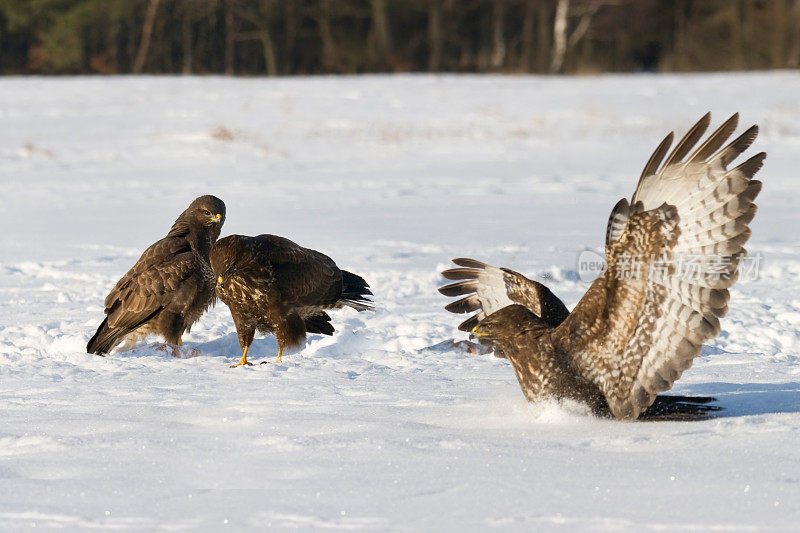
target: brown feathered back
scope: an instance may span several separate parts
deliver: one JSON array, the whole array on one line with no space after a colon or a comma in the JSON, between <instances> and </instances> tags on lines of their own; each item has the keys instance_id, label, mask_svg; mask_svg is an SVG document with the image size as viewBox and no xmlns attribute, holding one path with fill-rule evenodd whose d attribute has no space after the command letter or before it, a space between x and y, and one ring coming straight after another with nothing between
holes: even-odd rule
<instances>
[{"instance_id":1,"label":"brown feathered back","mask_svg":"<svg viewBox=\"0 0 800 533\"><path fill-rule=\"evenodd\" d=\"M230 235L219 240L212 249L210 255L211 266L219 282L217 292L221 300L230 308L243 350L251 344L256 330L275 333L281 347L299 346L309 331L332 335L334 331L325 310L349 306L361 311L372 309L369 287L361 277L339 269L331 258L317 251L302 247L286 238L265 234L256 236Z\"/></svg>"}]
</instances>

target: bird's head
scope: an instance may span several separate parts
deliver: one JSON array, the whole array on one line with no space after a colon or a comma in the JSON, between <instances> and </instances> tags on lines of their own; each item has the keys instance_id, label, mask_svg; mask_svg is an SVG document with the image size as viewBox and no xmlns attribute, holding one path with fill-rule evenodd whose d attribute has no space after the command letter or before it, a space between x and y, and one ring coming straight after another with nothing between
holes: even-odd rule
<instances>
[{"instance_id":1,"label":"bird's head","mask_svg":"<svg viewBox=\"0 0 800 533\"><path fill-rule=\"evenodd\" d=\"M517 337L533 331L543 332L550 327L533 313L522 305L512 305L503 308L488 316L472 329L472 336L483 344L510 342Z\"/></svg>"},{"instance_id":2,"label":"bird's head","mask_svg":"<svg viewBox=\"0 0 800 533\"><path fill-rule=\"evenodd\" d=\"M200 251L206 253L214 241L218 238L226 216L225 204L220 199L210 195L206 195L197 198L179 215L169 232L167 237L189 237L192 245Z\"/></svg>"},{"instance_id":3,"label":"bird's head","mask_svg":"<svg viewBox=\"0 0 800 533\"><path fill-rule=\"evenodd\" d=\"M214 228L219 231L224 223L226 215L226 208L224 202L215 196L209 195L205 195L197 198L190 204L185 213L197 223L203 226Z\"/></svg>"},{"instance_id":4,"label":"bird's head","mask_svg":"<svg viewBox=\"0 0 800 533\"><path fill-rule=\"evenodd\" d=\"M494 340L501 340L497 337L502 337L503 334L501 321L496 320L493 314L482 321L472 329L470 337L475 339L482 343L485 341L488 345Z\"/></svg>"},{"instance_id":5,"label":"bird's head","mask_svg":"<svg viewBox=\"0 0 800 533\"><path fill-rule=\"evenodd\" d=\"M217 288L224 288L229 279L235 274L238 266L238 259L240 255L241 243L242 236L238 235L230 235L215 242L211 249L209 256L211 266L217 281Z\"/></svg>"}]
</instances>

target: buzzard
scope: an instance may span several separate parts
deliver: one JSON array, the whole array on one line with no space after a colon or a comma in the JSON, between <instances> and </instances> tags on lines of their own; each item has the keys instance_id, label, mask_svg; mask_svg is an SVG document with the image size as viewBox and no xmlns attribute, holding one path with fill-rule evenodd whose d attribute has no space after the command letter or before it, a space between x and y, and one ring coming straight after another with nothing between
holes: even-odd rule
<instances>
[{"instance_id":1,"label":"buzzard","mask_svg":"<svg viewBox=\"0 0 800 533\"><path fill-rule=\"evenodd\" d=\"M196 198L177 219L166 237L147 248L137 262L117 283L105 300L105 318L87 345L87 352L104 356L124 341L127 348L151 333L162 335L167 343L180 346L182 336L215 300L215 280L209 261L210 249L218 237L225 219L226 209L223 201L209 194Z\"/></svg>"},{"instance_id":2,"label":"buzzard","mask_svg":"<svg viewBox=\"0 0 800 533\"><path fill-rule=\"evenodd\" d=\"M606 412L621 420L636 419L656 402L656 394L669 389L700 353L702 343L720 333L719 319L727 313L730 287L738 279L738 268L746 253L743 246L752 234L748 226L757 211L753 203L763 184L753 178L767 156L763 151L730 170L726 167L753 143L759 129L754 125L721 149L738 125L738 113L732 116L694 150L710 124L710 114L706 114L667 155L673 139L673 132L663 140L645 166L630 203L623 198L614 206L606 229L605 268L573 310L566 315L564 305L543 286L512 271L493 267L472 259L453 259L458 267L443 272L444 278L461 281L440 288L443 295L464 297L446 307L452 312L479 312L461 325L461 329L471 329L480 340L496 345L511 361L525 396L533 402L545 397L572 398L589 404L596 412Z\"/></svg>"},{"instance_id":3,"label":"buzzard","mask_svg":"<svg viewBox=\"0 0 800 533\"><path fill-rule=\"evenodd\" d=\"M256 236L231 235L217 241L210 253L211 266L217 279L216 291L219 297L230 308L243 354L240 362L232 367L252 364L247 361L247 352L257 331L276 334L279 348L276 363L280 362L284 349L300 346L308 332L332 335L334 331L330 316L324 311L348 306L358 311L373 310L372 302L368 297L372 294L365 280L355 274L339 269L331 258L315 250L304 248L285 238L273 235L264 234Z\"/></svg>"}]
</instances>

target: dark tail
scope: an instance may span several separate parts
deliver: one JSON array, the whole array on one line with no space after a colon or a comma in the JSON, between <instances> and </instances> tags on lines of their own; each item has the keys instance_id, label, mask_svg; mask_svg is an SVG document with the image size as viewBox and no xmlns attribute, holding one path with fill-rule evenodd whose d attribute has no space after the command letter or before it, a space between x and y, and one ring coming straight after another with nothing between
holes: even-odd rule
<instances>
[{"instance_id":1,"label":"dark tail","mask_svg":"<svg viewBox=\"0 0 800 533\"><path fill-rule=\"evenodd\" d=\"M342 276L343 288L340 302L359 311L370 310L374 310L373 301L367 297L373 295L367 283L362 277L347 271L342 270Z\"/></svg>"},{"instance_id":2,"label":"dark tail","mask_svg":"<svg viewBox=\"0 0 800 533\"><path fill-rule=\"evenodd\" d=\"M678 421L705 420L711 418L715 412L720 411L721 407L707 404L716 401L716 398L710 397L676 396L670 395L658 395L653 403L639 418L643 420L662 421Z\"/></svg>"},{"instance_id":3,"label":"dark tail","mask_svg":"<svg viewBox=\"0 0 800 533\"><path fill-rule=\"evenodd\" d=\"M87 353L102 355L109 353L121 340L127 332L120 330L110 328L107 323L109 319L106 317L98 328L95 334L89 341L87 345Z\"/></svg>"},{"instance_id":4,"label":"dark tail","mask_svg":"<svg viewBox=\"0 0 800 533\"><path fill-rule=\"evenodd\" d=\"M310 317L304 319L306 331L310 333L318 333L326 335L333 335L334 329L331 323L331 318L328 314L323 312L322 314Z\"/></svg>"}]
</instances>

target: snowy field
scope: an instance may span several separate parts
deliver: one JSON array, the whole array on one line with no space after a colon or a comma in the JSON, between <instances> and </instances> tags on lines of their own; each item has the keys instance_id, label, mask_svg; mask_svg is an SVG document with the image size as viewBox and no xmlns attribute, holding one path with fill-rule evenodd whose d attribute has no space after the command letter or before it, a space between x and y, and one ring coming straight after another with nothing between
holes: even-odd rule
<instances>
[{"instance_id":1,"label":"snowy field","mask_svg":"<svg viewBox=\"0 0 800 533\"><path fill-rule=\"evenodd\" d=\"M278 529L428 531L501 530L795 530L800 524L800 127L800 76L795 72L725 75L621 76L572 78L423 76L286 79L172 78L0 78L0 180L4 229L0 234L0 531L51 528L149 531ZM750 153L768 152L749 251L762 255L758 280L736 284L721 336L709 344L672 392L716 396L724 411L704 422L624 423L593 418L577 405L527 405L507 361L429 345L466 337L454 329L462 317L444 312L438 272L454 256L467 256L514 268L545 282L572 308L588 286L575 275L577 255L586 248L601 251L609 211L619 198L630 197L644 163L668 130L681 134L709 109L715 126L738 110L742 126L759 123L762 133ZM203 355L179 360L147 345L105 358L85 354L86 342L102 319L102 298L148 245L165 235L176 216L199 194L215 194L227 203L228 217L222 233L276 233L331 255L341 267L363 275L374 289L378 310L372 314L343 310L334 315L335 337L311 336L302 351L285 356L282 364L230 369L241 356L229 310L219 303L183 339ZM249 356L255 361L276 356L276 340L257 336Z\"/></svg>"}]
</instances>

